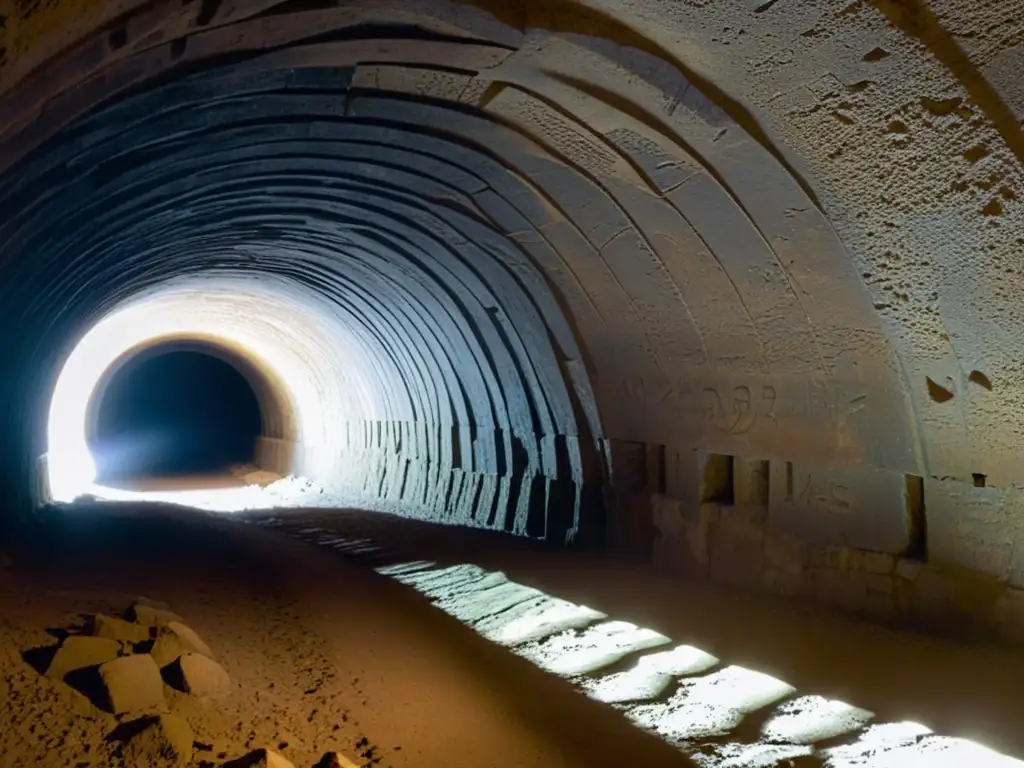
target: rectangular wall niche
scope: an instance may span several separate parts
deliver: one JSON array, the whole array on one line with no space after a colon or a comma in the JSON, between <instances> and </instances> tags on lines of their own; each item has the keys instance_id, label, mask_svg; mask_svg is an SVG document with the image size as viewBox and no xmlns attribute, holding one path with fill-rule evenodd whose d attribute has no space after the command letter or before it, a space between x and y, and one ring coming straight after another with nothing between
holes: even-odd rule
<instances>
[{"instance_id":1,"label":"rectangular wall niche","mask_svg":"<svg viewBox=\"0 0 1024 768\"><path fill-rule=\"evenodd\" d=\"M924 481L923 477L907 474L906 479L906 493L908 532L908 545L904 556L923 562L927 561L927 526L924 495Z\"/></svg>"},{"instance_id":2,"label":"rectangular wall niche","mask_svg":"<svg viewBox=\"0 0 1024 768\"><path fill-rule=\"evenodd\" d=\"M709 503L723 505L732 505L734 501L733 479L734 469L732 456L706 453L700 487L700 504Z\"/></svg>"}]
</instances>

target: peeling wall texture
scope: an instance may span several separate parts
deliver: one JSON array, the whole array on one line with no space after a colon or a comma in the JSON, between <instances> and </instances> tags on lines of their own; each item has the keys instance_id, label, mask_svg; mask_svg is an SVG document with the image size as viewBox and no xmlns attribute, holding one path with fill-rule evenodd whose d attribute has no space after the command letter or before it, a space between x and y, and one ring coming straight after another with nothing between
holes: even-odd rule
<instances>
[{"instance_id":1,"label":"peeling wall texture","mask_svg":"<svg viewBox=\"0 0 1024 768\"><path fill-rule=\"evenodd\" d=\"M0 307L3 320L4 486L13 509L27 504L38 457L46 454L47 412L55 380L78 339L107 312L172 284L226 291L269 291L318 328L299 367L331 413L314 437L291 435L289 449L322 476L402 504L415 516L562 540L596 540L671 570L837 605L881 618L1024 641L1024 286L1022 282L1024 119L1024 8L1018 0L519 0L8 0L0 3Z\"/></svg>"}]
</instances>

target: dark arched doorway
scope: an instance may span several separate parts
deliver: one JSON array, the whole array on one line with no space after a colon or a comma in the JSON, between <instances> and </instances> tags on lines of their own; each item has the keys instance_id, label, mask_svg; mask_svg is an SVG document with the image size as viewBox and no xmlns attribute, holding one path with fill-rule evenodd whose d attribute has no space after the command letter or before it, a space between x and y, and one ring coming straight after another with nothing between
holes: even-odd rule
<instances>
[{"instance_id":1,"label":"dark arched doorway","mask_svg":"<svg viewBox=\"0 0 1024 768\"><path fill-rule=\"evenodd\" d=\"M256 441L261 433L261 409L256 395L246 378L223 358L195 349L183 349L171 345L138 355L117 368L97 394L98 400L92 405L93 421L88 443L97 467L97 480L102 484L116 484L174 477L224 474L232 464L253 463Z\"/></svg>"}]
</instances>

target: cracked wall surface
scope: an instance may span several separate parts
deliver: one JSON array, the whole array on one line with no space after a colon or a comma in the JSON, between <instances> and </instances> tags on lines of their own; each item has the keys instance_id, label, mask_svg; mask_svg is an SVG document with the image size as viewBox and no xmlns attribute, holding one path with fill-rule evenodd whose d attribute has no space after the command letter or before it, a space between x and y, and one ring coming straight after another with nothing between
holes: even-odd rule
<instances>
[{"instance_id":1,"label":"cracked wall surface","mask_svg":"<svg viewBox=\"0 0 1024 768\"><path fill-rule=\"evenodd\" d=\"M309 370L350 370L376 398L348 408L335 431L309 446L322 473L407 505L412 515L563 539L587 535L672 569L832 602L875 615L957 625L1014 636L1024 630L1021 510L1024 379L1020 269L1024 93L1017 76L1024 53L1024 13L1019 2L948 0L487 2L360 0L10 1L0 4L0 274L4 294L5 418L13 444L3 472L11 498L26 498L30 468L46 450L46 414L53 382L75 342L104 313L172 279L235 281L265 274L332 306L341 353L315 356Z\"/></svg>"}]
</instances>

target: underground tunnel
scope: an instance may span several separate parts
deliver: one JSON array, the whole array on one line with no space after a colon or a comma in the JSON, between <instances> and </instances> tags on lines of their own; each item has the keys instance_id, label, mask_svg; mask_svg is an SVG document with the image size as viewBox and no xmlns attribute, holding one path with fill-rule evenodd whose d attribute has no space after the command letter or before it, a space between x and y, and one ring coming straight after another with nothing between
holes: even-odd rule
<instances>
[{"instance_id":1,"label":"underground tunnel","mask_svg":"<svg viewBox=\"0 0 1024 768\"><path fill-rule=\"evenodd\" d=\"M87 443L97 469L97 482L122 484L153 479L195 475L207 476L226 473L232 465L252 464L262 423L259 401L244 375L212 348L171 343L155 346L109 369L91 397Z\"/></svg>"},{"instance_id":2,"label":"underground tunnel","mask_svg":"<svg viewBox=\"0 0 1024 768\"><path fill-rule=\"evenodd\" d=\"M39 525L84 525L90 510L114 519L148 499L117 491L145 479L236 473L237 509L287 508L328 528L368 513L374 535L440 524L451 534L631 564L685 590L722 589L883 626L1018 652L1024 637L1024 388L1021 275L1024 18L1019 0L800 2L388 0L161 0L109 3L0 1L0 325L4 349L0 525L13 540ZM846 765L822 752L820 765Z\"/></svg>"}]
</instances>

